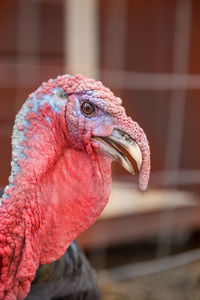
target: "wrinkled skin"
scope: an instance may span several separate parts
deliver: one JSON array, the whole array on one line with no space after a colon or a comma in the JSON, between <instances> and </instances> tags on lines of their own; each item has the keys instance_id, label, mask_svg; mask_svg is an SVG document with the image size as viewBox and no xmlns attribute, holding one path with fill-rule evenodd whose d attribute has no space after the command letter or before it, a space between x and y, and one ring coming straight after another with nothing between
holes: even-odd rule
<instances>
[{"instance_id":1,"label":"wrinkled skin","mask_svg":"<svg viewBox=\"0 0 200 300\"><path fill-rule=\"evenodd\" d=\"M25 300L74 300L80 299L89 300L101 300L100 292L97 286L96 275L94 271L91 267L87 259L78 244L74 240L70 245L64 255L53 263L45 265L41 265L38 269L35 277L31 285L31 288L29 293ZM0 198L3 194L3 189L0 189Z\"/></svg>"},{"instance_id":2,"label":"wrinkled skin","mask_svg":"<svg viewBox=\"0 0 200 300\"><path fill-rule=\"evenodd\" d=\"M50 264L45 265L41 265L38 269L35 277L31 285L31 288L29 293L25 300L74 300L80 299L89 300L96 300L101 299L99 290L97 286L96 275L94 271L91 267L87 259L78 244L74 241L69 246L65 254L60 258L54 262ZM0 198L3 194L3 189L0 189Z\"/></svg>"},{"instance_id":3,"label":"wrinkled skin","mask_svg":"<svg viewBox=\"0 0 200 300\"><path fill-rule=\"evenodd\" d=\"M102 147L92 139L93 136L108 137L115 129L126 133L132 140L136 142L141 152L142 160L139 177L139 186L141 190L145 190L148 182L150 169L150 152L146 136L137 123L127 116L119 98L115 97L113 93L100 82L79 75L75 76L64 75L42 84L37 91L30 95L18 114L16 118L12 139L12 167L9 185L5 188L0 207L0 255L1 259L0 286L0 300L21 300L26 297L39 266L52 263L62 257L69 246L76 237L94 223L108 202L111 188L111 163L114 159L107 155ZM88 115L83 112L82 105L85 101L94 107L94 114ZM67 282L66 289L71 289Z\"/></svg>"}]
</instances>

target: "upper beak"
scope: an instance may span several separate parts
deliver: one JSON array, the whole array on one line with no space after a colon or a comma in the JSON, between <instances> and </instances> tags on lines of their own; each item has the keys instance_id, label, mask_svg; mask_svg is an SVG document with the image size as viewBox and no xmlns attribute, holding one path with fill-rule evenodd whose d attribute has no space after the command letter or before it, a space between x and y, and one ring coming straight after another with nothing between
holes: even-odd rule
<instances>
[{"instance_id":1,"label":"upper beak","mask_svg":"<svg viewBox=\"0 0 200 300\"><path fill-rule=\"evenodd\" d=\"M126 155L127 154L122 152L124 148L136 162L139 172L142 164L142 154L140 149L136 142L126 133L120 130L116 129L115 129L110 136L104 137L97 137L95 136L91 138L94 140L102 146L105 153L106 153L110 156L116 160L129 172L133 174L135 174L133 167ZM121 146L121 149L119 149L119 146Z\"/></svg>"}]
</instances>

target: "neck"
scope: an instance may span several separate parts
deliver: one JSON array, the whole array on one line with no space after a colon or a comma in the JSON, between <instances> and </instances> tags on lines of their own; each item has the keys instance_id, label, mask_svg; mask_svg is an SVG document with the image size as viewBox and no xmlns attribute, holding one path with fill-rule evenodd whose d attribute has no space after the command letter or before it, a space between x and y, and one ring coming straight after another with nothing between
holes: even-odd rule
<instances>
[{"instance_id":1,"label":"neck","mask_svg":"<svg viewBox=\"0 0 200 300\"><path fill-rule=\"evenodd\" d=\"M1 272L0 299L23 299L29 291L31 281L34 279L35 273L39 265L51 262L59 258L76 236L87 228L97 219L107 202L110 190L110 160L96 155L91 159L87 152L75 150L69 147L67 140L67 133L64 129L65 123L61 113L59 118L46 105L45 119L32 112L27 115L28 126L24 134L28 138L19 144L23 147L23 156L15 163L10 185L6 190L0 208L0 248L2 260ZM45 114L43 109L41 115Z\"/></svg>"}]
</instances>

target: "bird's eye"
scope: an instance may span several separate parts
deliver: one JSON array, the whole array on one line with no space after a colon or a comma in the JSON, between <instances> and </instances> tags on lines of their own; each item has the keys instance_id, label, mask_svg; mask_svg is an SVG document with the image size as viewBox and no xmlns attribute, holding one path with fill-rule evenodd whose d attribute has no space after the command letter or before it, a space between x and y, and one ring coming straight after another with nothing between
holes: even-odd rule
<instances>
[{"instance_id":1,"label":"bird's eye","mask_svg":"<svg viewBox=\"0 0 200 300\"><path fill-rule=\"evenodd\" d=\"M81 106L82 111L84 114L90 116L88 115L93 116L95 113L95 106L93 105L89 102L83 102Z\"/></svg>"}]
</instances>

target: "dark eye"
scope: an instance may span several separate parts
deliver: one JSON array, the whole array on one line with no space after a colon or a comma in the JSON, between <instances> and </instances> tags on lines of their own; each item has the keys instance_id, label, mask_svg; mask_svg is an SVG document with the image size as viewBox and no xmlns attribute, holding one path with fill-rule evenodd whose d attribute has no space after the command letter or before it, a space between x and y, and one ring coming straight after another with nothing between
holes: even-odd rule
<instances>
[{"instance_id":1,"label":"dark eye","mask_svg":"<svg viewBox=\"0 0 200 300\"><path fill-rule=\"evenodd\" d=\"M81 106L81 108L84 114L87 115L94 115L95 113L95 106L93 105L89 102L83 102Z\"/></svg>"}]
</instances>

